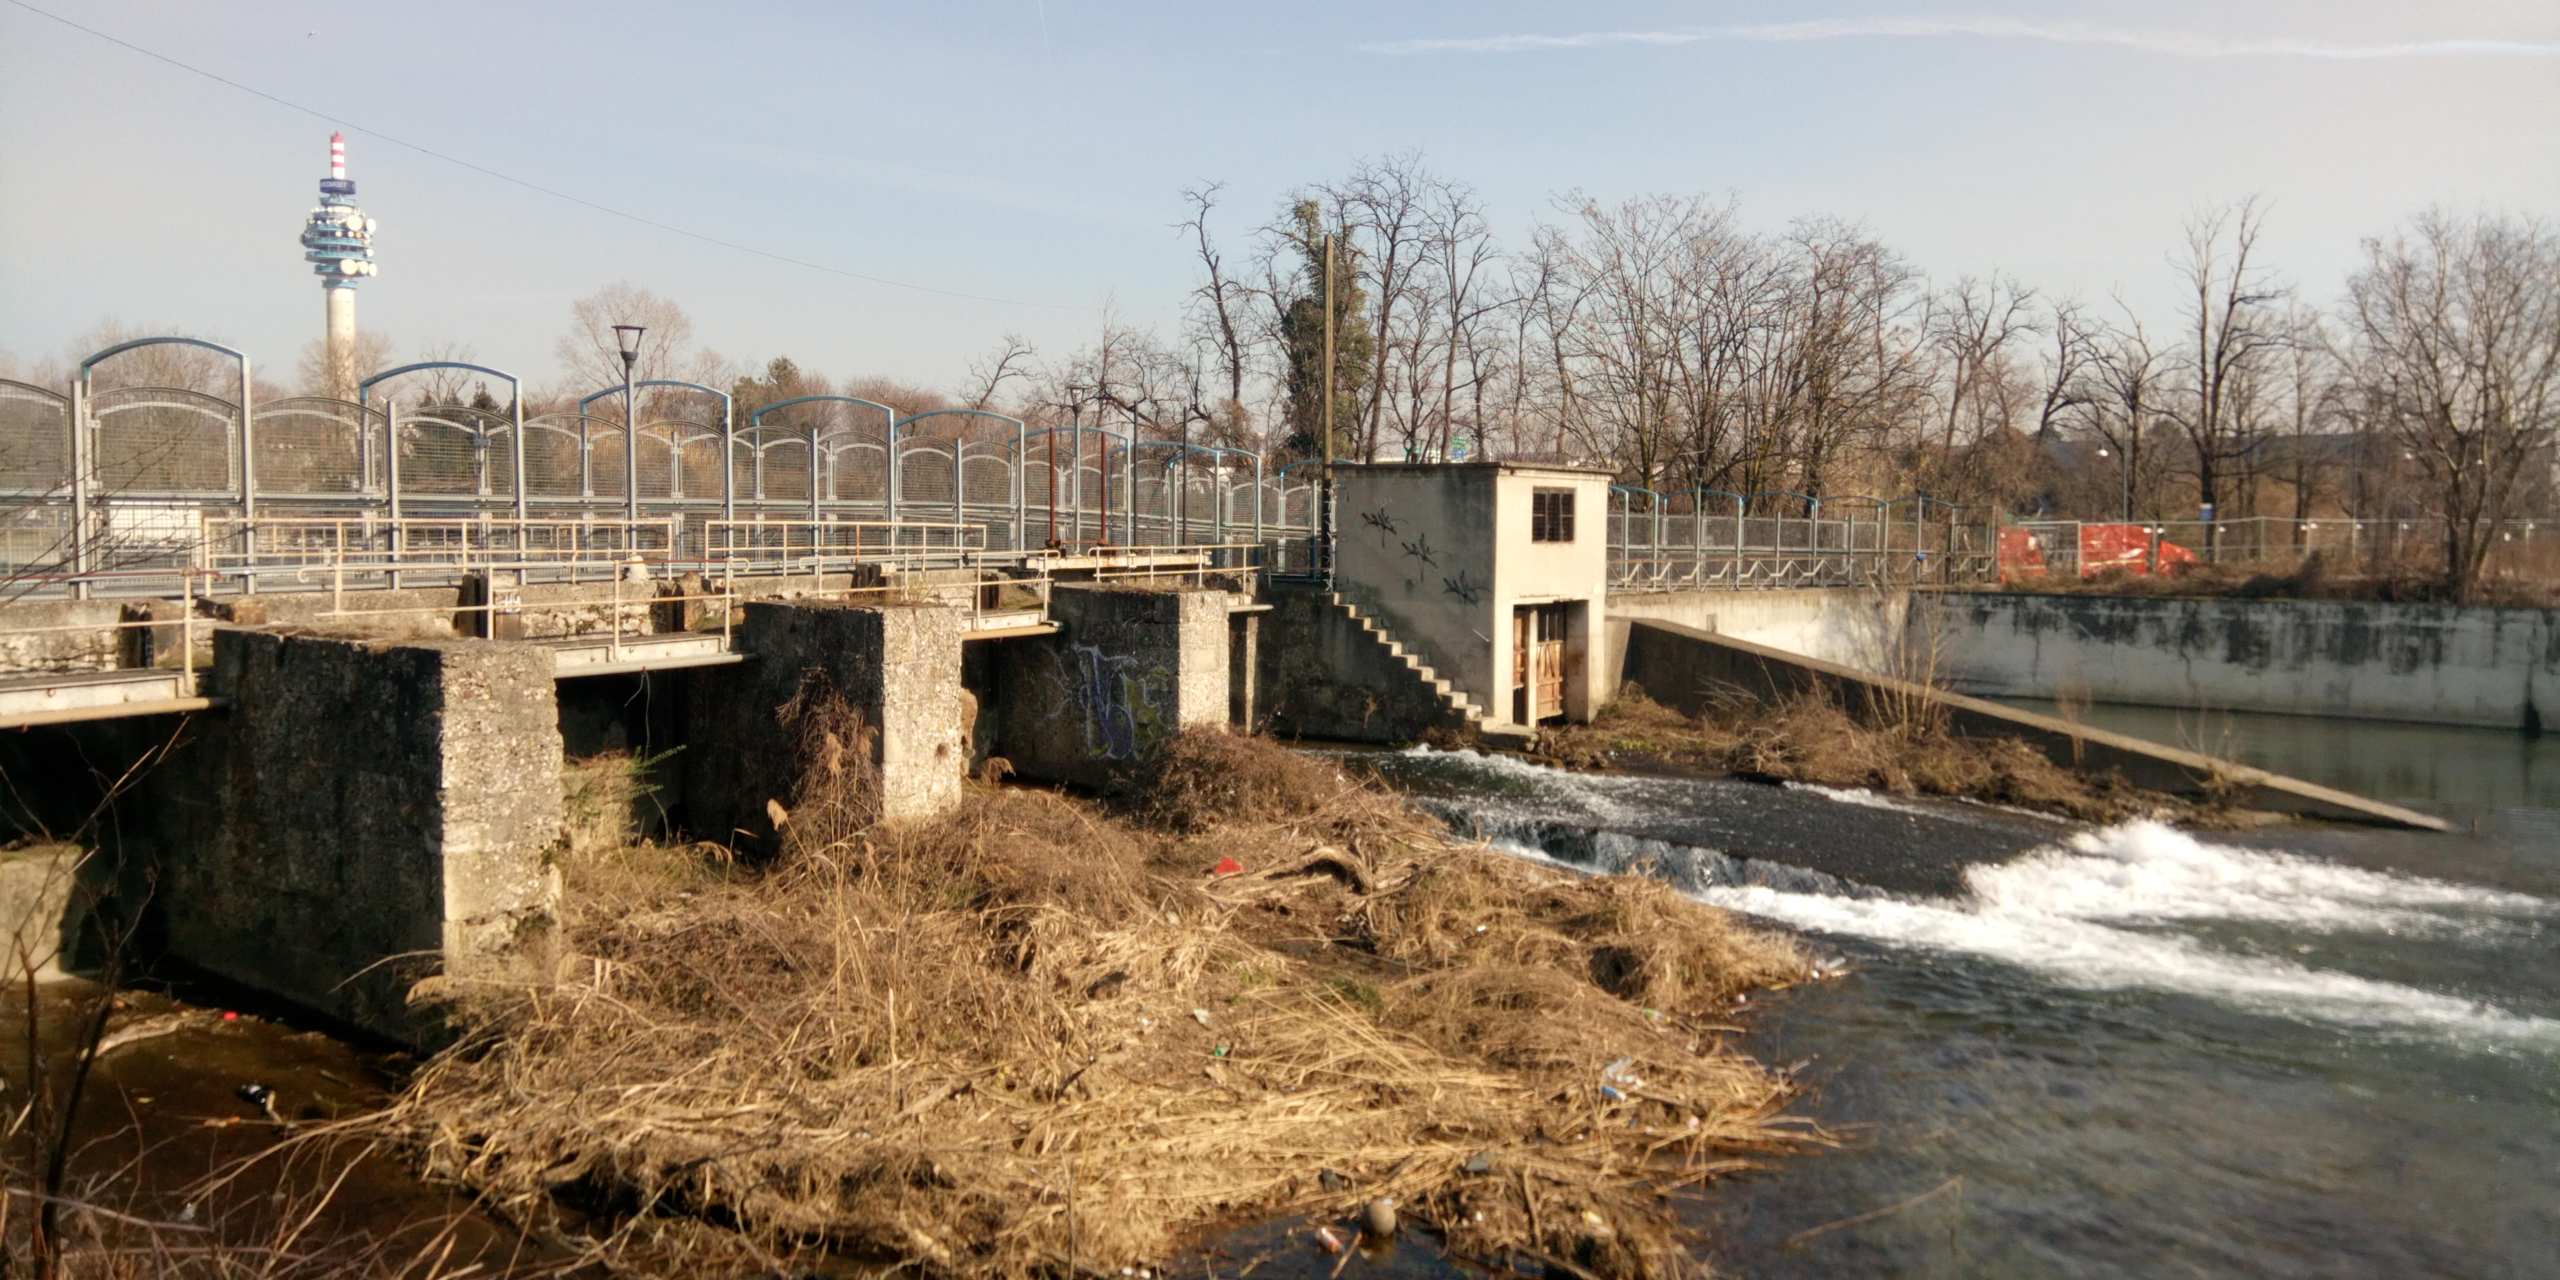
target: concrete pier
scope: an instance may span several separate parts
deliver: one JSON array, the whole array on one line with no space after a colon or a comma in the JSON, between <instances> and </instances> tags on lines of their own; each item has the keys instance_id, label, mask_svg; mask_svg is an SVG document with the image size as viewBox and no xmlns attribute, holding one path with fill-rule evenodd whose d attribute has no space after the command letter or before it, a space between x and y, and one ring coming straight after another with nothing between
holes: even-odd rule
<instances>
[{"instance_id":1,"label":"concrete pier","mask_svg":"<svg viewBox=\"0 0 2560 1280\"><path fill-rule=\"evenodd\" d=\"M1052 592L1051 615L1064 629L1056 636L1003 643L1011 660L1002 665L996 750L1024 777L1092 785L1153 755L1184 728L1227 724L1231 713L1230 594L1225 590L1061 585Z\"/></svg>"},{"instance_id":2,"label":"concrete pier","mask_svg":"<svg viewBox=\"0 0 2560 1280\"><path fill-rule=\"evenodd\" d=\"M562 750L550 660L533 646L461 641L375 642L230 629L217 634L210 683L230 709L198 722L194 740L149 779L136 811L149 822L154 908L168 956L394 1038L414 1038L419 1028L406 997L417 979L439 973L456 983L546 981L552 968L559 882L547 856L560 837Z\"/></svg>"},{"instance_id":3,"label":"concrete pier","mask_svg":"<svg viewBox=\"0 0 2560 1280\"><path fill-rule=\"evenodd\" d=\"M968 616L957 608L928 604L854 604L758 602L747 603L737 642L748 661L735 668L697 674L687 695L686 804L694 829L702 838L768 844L775 834L766 801L786 801L799 773L797 732L783 717L783 708L804 692L831 691L845 700L870 730L867 750L880 771L882 818L897 821L935 816L958 802L971 751L960 670Z\"/></svg>"}]
</instances>

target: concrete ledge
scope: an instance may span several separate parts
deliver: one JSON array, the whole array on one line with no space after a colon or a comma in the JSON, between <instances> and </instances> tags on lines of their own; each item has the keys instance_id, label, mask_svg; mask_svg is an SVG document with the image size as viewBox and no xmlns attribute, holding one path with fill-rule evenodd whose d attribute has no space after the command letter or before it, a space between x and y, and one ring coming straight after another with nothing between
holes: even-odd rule
<instances>
[{"instance_id":1,"label":"concrete ledge","mask_svg":"<svg viewBox=\"0 0 2560 1280\"><path fill-rule=\"evenodd\" d=\"M2295 815L2426 830L2448 830L2448 824L2429 815L2227 761L1919 685L1673 623L1637 619L1630 623L1625 645L1625 676L1655 699L1684 713L1697 714L1720 692L1732 691L1772 703L1801 692L1819 690L1834 696L1852 716L1866 722L1881 718L1881 708L1917 697L1934 697L1946 710L1953 731L1970 737L2017 737L2066 767L2097 771L2114 770L2138 787L2179 795L2214 794L2250 808Z\"/></svg>"}]
</instances>

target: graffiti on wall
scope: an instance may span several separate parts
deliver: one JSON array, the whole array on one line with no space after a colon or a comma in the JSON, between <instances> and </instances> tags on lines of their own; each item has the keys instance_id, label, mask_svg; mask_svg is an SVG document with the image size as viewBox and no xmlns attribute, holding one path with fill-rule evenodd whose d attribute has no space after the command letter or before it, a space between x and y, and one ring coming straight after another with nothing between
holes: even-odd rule
<instances>
[{"instance_id":1,"label":"graffiti on wall","mask_svg":"<svg viewBox=\"0 0 2560 1280\"><path fill-rule=\"evenodd\" d=\"M1444 594L1452 596L1471 606L1479 603L1484 584L1473 580L1469 571L1461 569L1454 577L1443 577Z\"/></svg>"},{"instance_id":2,"label":"graffiti on wall","mask_svg":"<svg viewBox=\"0 0 2560 1280\"><path fill-rule=\"evenodd\" d=\"M1363 526L1379 531L1380 545L1384 546L1389 536L1399 533L1400 529L1393 515L1384 508L1362 513Z\"/></svg>"},{"instance_id":3,"label":"graffiti on wall","mask_svg":"<svg viewBox=\"0 0 2560 1280\"><path fill-rule=\"evenodd\" d=\"M1072 707L1080 718L1083 747L1095 756L1114 761L1133 761L1139 757L1142 746L1161 741L1168 729L1163 697L1171 681L1163 670L1145 668L1135 656L1110 654L1093 645L1069 643L1057 650L1050 676L1063 705Z\"/></svg>"}]
</instances>

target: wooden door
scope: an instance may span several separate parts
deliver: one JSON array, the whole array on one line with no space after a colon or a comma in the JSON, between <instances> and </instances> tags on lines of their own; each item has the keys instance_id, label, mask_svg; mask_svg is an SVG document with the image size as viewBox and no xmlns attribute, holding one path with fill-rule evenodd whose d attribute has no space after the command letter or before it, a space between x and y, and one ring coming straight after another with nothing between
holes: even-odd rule
<instances>
[{"instance_id":1,"label":"wooden door","mask_svg":"<svg viewBox=\"0 0 2560 1280\"><path fill-rule=\"evenodd\" d=\"M1535 723L1535 715L1530 701L1532 693L1531 668L1534 649L1532 633L1535 612L1526 608L1515 608L1514 615L1511 696L1513 722L1523 724Z\"/></svg>"},{"instance_id":2,"label":"wooden door","mask_svg":"<svg viewBox=\"0 0 2560 1280\"><path fill-rule=\"evenodd\" d=\"M1537 610L1534 719L1563 714L1564 706L1566 612L1563 605L1547 605Z\"/></svg>"}]
</instances>

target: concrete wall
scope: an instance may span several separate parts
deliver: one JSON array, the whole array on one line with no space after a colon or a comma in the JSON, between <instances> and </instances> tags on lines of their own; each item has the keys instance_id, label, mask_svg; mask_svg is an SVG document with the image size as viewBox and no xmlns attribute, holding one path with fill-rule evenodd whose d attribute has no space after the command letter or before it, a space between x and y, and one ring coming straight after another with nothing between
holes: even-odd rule
<instances>
[{"instance_id":1,"label":"concrete wall","mask_svg":"<svg viewBox=\"0 0 2560 1280\"><path fill-rule=\"evenodd\" d=\"M748 603L736 642L747 660L739 666L700 669L687 689L684 795L689 825L703 839L769 844L774 834L766 802L790 802L801 771L798 730L783 719L782 710L809 684L830 688L862 716L871 733L870 753L881 774L882 818L895 821L934 816L958 802L971 751L962 673L963 612L940 605L856 605L757 601Z\"/></svg>"},{"instance_id":2,"label":"concrete wall","mask_svg":"<svg viewBox=\"0 0 2560 1280\"><path fill-rule=\"evenodd\" d=\"M153 826L154 901L168 955L385 1035L415 1039L420 1028L405 999L414 980L438 971L460 982L547 980L552 964L559 883L547 855L560 837L562 749L549 655L529 646L461 641L393 643L227 629L217 636L208 690L229 701L227 712L200 720L193 743L147 780L136 812Z\"/></svg>"},{"instance_id":3,"label":"concrete wall","mask_svg":"<svg viewBox=\"0 0 2560 1280\"><path fill-rule=\"evenodd\" d=\"M2170 598L1947 591L1918 592L1908 625L1915 644L1935 642L1940 675L1959 691L1988 696L2058 697L2192 709L2235 710L2512 728L2549 724L2560 709L2560 610L2319 601Z\"/></svg>"},{"instance_id":4,"label":"concrete wall","mask_svg":"<svg viewBox=\"0 0 2560 1280\"><path fill-rule=\"evenodd\" d=\"M2194 753L1958 695L1937 693L1919 685L1672 623L1642 620L1629 624L1625 655L1625 677L1655 700L1691 715L1704 710L1713 698L1738 695L1774 703L1809 690L1835 699L1854 719L1889 723L1906 708L1934 698L1952 731L1965 736L2017 738L2068 768L2119 773L2136 786L2172 794L2211 795L2257 810L2437 830L2445 829L2442 821L2401 808Z\"/></svg>"},{"instance_id":5,"label":"concrete wall","mask_svg":"<svg viewBox=\"0 0 2560 1280\"><path fill-rule=\"evenodd\" d=\"M1508 704L1492 697L1507 675L1508 626L1495 624L1496 468L1489 466L1377 466L1339 467L1337 485L1336 582L1348 598L1377 614L1399 641L1480 705L1501 709Z\"/></svg>"},{"instance_id":6,"label":"concrete wall","mask_svg":"<svg viewBox=\"0 0 2560 1280\"><path fill-rule=\"evenodd\" d=\"M1623 620L1646 619L1673 623L1864 670L1889 672L1903 666L1901 646L1910 594L1902 589L1811 588L1762 591L1700 591L1616 594L1609 601L1613 617ZM1627 629L1622 625L1613 627L1609 668L1617 672Z\"/></svg>"},{"instance_id":7,"label":"concrete wall","mask_svg":"<svg viewBox=\"0 0 2560 1280\"><path fill-rule=\"evenodd\" d=\"M118 637L114 626L122 617L120 602L111 600L84 601L21 601L0 606L0 671L77 671L110 670L118 666ZM37 630L62 627L79 628L75 630Z\"/></svg>"},{"instance_id":8,"label":"concrete wall","mask_svg":"<svg viewBox=\"0 0 2560 1280\"><path fill-rule=\"evenodd\" d=\"M1063 634L1023 640L979 642L1006 646L994 713L1001 719L993 748L1023 777L1092 785L1108 782L1113 772L1146 760L1185 727L1226 725L1231 711L1230 596L1221 590L1059 586L1053 589L1051 611Z\"/></svg>"},{"instance_id":9,"label":"concrete wall","mask_svg":"<svg viewBox=\"0 0 2560 1280\"><path fill-rule=\"evenodd\" d=\"M1461 729L1459 719L1431 690L1315 588L1275 585L1270 594L1271 612L1263 616L1258 657L1260 719L1251 724L1284 736L1374 742L1409 742L1433 727Z\"/></svg>"}]
</instances>

